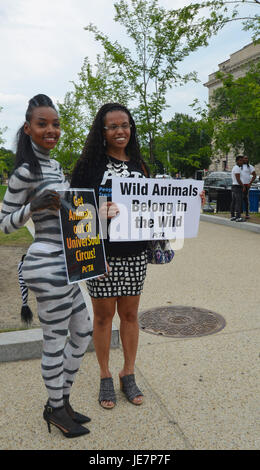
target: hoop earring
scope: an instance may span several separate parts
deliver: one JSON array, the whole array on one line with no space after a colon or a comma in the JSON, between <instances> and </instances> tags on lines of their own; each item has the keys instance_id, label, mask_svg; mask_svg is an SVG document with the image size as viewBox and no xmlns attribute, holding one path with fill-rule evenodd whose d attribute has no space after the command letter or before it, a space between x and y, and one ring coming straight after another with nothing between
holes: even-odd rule
<instances>
[{"instance_id":1,"label":"hoop earring","mask_svg":"<svg viewBox=\"0 0 260 470\"><path fill-rule=\"evenodd\" d=\"M103 142L103 146L106 147L106 140L104 138Z\"/></svg>"}]
</instances>

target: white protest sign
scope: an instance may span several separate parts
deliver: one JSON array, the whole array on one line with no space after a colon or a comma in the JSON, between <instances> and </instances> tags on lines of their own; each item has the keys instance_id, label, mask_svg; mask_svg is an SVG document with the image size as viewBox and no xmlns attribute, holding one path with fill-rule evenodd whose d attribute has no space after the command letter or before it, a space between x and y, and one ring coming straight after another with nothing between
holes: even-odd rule
<instances>
[{"instance_id":1,"label":"white protest sign","mask_svg":"<svg viewBox=\"0 0 260 470\"><path fill-rule=\"evenodd\" d=\"M180 180L174 179L130 178L117 178L112 178L112 201L116 203L120 211L119 215L111 220L110 229L110 241L128 241L164 239L180 239L196 237L198 232L201 204L200 194L203 189L203 181L190 179Z\"/></svg>"}]
</instances>

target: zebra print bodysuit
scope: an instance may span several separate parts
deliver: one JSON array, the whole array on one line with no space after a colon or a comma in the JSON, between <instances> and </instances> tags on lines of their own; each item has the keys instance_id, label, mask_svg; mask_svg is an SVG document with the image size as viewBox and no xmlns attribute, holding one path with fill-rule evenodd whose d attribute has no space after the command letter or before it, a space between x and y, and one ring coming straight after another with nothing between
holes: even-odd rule
<instances>
[{"instance_id":1,"label":"zebra print bodysuit","mask_svg":"<svg viewBox=\"0 0 260 470\"><path fill-rule=\"evenodd\" d=\"M0 217L0 228L4 233L9 233L23 226L31 217L35 226L35 240L29 248L24 260L22 271L24 279L28 286L36 295L39 318L43 331L42 375L48 393L50 405L54 407L63 406L63 396L68 397L77 371L92 336L92 324L82 295L78 284L68 285L60 229L58 212L49 209L30 213L30 200L47 189L62 190L69 188L69 183L65 181L64 175L58 162L50 158L48 153L38 147L32 142L34 152L38 159L41 167L42 177L31 173L26 163L17 168L11 177L4 199ZM66 342L68 330L70 334L70 340Z\"/></svg>"}]
</instances>

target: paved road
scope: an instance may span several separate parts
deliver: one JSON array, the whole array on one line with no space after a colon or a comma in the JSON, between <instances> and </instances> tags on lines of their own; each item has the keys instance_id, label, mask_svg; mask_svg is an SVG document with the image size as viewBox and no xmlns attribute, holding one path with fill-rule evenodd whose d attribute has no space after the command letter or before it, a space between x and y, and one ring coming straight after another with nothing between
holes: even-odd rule
<instances>
[{"instance_id":1,"label":"paved road","mask_svg":"<svg viewBox=\"0 0 260 470\"><path fill-rule=\"evenodd\" d=\"M77 377L72 396L72 403L81 411L87 410L92 419L89 427L92 431L88 436L73 440L65 439L54 427L50 435L42 418L42 410L46 396L40 373L40 359L0 364L1 386L0 415L0 449L67 449L114 450L119 449L148 450L203 449L216 450L260 449L259 410L259 345L260 321L259 317L260 301L259 277L260 241L259 234L224 226L201 222L198 238L185 241L184 248L176 253L174 262L167 266L150 266L144 292L141 301L140 311L161 306L179 305L205 308L222 315L226 321L226 327L214 335L189 338L168 338L141 332L136 368L137 381L145 396L145 403L140 407L136 407L127 402L119 390L117 375L122 365L122 352L120 348L111 351L111 371L114 377L118 398L117 406L111 411L104 410L97 404L99 374L94 351L87 353Z\"/></svg>"}]
</instances>

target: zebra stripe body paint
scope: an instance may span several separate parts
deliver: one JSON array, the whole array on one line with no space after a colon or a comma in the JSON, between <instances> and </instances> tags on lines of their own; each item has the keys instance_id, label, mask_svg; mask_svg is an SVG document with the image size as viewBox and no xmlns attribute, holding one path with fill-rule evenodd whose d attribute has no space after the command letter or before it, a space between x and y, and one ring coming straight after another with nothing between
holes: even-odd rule
<instances>
[{"instance_id":1,"label":"zebra stripe body paint","mask_svg":"<svg viewBox=\"0 0 260 470\"><path fill-rule=\"evenodd\" d=\"M44 152L32 142L34 152L38 159L41 167L42 177L32 174L29 170L29 166L25 163L15 170L10 179L0 215L0 229L7 234L23 226L31 217L35 227L35 239L26 254L22 268L23 277L27 285L34 293L37 299L38 313L43 331L42 374L49 397L49 401L52 406L63 406L63 395L69 395L77 371L92 336L92 323L78 284L68 285L61 237L58 212L48 209L30 213L30 200L47 189L58 190L64 190L69 188L69 184L65 179L61 168L58 162L49 158L49 154ZM67 341L68 332L71 338Z\"/></svg>"}]
</instances>

